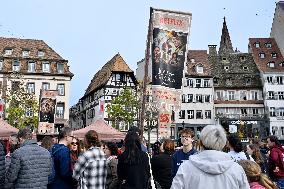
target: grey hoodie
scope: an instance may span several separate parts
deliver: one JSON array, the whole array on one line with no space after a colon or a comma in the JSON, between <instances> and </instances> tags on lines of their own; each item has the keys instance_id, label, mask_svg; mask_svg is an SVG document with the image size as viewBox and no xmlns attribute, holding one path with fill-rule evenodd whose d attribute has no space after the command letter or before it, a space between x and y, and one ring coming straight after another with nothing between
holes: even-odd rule
<instances>
[{"instance_id":1,"label":"grey hoodie","mask_svg":"<svg viewBox=\"0 0 284 189\"><path fill-rule=\"evenodd\" d=\"M194 155L190 156L189 160L186 161L180 166L172 184L171 189L234 189L248 189L250 188L244 171L242 167L238 164L234 162L228 154L223 152L212 150L206 150Z\"/></svg>"}]
</instances>

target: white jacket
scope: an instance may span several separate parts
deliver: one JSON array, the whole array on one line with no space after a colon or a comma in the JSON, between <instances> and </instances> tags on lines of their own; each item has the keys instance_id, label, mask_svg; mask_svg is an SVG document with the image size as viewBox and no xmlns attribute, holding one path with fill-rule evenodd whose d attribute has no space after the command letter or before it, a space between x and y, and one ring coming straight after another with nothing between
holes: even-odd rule
<instances>
[{"instance_id":1,"label":"white jacket","mask_svg":"<svg viewBox=\"0 0 284 189\"><path fill-rule=\"evenodd\" d=\"M172 184L171 189L248 189L250 188L244 171L242 167L231 159L231 157L226 153L218 151L212 150L206 150L194 155L190 156L188 160L183 162L183 163L179 168L177 173L173 180Z\"/></svg>"}]
</instances>

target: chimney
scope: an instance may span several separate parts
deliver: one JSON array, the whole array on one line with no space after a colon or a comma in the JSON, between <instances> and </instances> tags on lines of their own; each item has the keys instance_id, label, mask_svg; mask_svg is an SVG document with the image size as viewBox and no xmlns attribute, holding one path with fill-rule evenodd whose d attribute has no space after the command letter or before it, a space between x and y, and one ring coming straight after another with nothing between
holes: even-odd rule
<instances>
[{"instance_id":1,"label":"chimney","mask_svg":"<svg viewBox=\"0 0 284 189\"><path fill-rule=\"evenodd\" d=\"M208 45L209 49L209 54L210 56L214 56L215 55L216 57L217 53L216 49L217 45Z\"/></svg>"}]
</instances>

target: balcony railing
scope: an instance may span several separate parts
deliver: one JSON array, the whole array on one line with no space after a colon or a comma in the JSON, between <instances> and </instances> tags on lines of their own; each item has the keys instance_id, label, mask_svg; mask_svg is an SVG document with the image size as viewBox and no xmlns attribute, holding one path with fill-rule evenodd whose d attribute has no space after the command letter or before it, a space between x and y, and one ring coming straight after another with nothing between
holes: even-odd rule
<instances>
[{"instance_id":1,"label":"balcony railing","mask_svg":"<svg viewBox=\"0 0 284 189\"><path fill-rule=\"evenodd\" d=\"M216 117L221 118L239 119L260 119L265 118L265 114L224 114L220 113L222 114L217 114Z\"/></svg>"},{"instance_id":2,"label":"balcony railing","mask_svg":"<svg viewBox=\"0 0 284 189\"><path fill-rule=\"evenodd\" d=\"M56 113L56 118L64 118L64 113Z\"/></svg>"}]
</instances>

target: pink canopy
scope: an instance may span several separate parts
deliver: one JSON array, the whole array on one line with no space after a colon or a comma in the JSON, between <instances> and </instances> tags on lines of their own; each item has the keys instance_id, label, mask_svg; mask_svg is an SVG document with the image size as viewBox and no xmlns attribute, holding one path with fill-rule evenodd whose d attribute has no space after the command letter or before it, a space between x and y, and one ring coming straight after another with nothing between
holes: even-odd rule
<instances>
[{"instance_id":1,"label":"pink canopy","mask_svg":"<svg viewBox=\"0 0 284 189\"><path fill-rule=\"evenodd\" d=\"M10 125L5 121L1 119L0 122L0 138L7 138L13 134L17 134L19 130L18 129L13 127Z\"/></svg>"},{"instance_id":2,"label":"pink canopy","mask_svg":"<svg viewBox=\"0 0 284 189\"><path fill-rule=\"evenodd\" d=\"M83 139L86 133L90 130L94 130L98 133L100 141L101 140L106 141L121 140L125 138L125 134L115 129L111 126L106 123L105 121L100 119L101 120L98 120L92 124L84 128L77 130L73 132L73 135L81 139Z\"/></svg>"}]
</instances>

